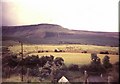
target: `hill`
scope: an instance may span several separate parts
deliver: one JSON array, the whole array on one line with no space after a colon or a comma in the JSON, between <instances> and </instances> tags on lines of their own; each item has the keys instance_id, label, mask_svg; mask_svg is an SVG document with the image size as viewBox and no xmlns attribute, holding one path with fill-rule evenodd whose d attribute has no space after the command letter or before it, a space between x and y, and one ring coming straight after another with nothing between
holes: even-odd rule
<instances>
[{"instance_id":1,"label":"hill","mask_svg":"<svg viewBox=\"0 0 120 84\"><path fill-rule=\"evenodd\" d=\"M119 34L116 32L95 32L91 31L75 30L70 30L59 25L53 24L37 24L39 25L34 25L18 26L2 26L2 35L3 39L1 40L6 41L7 40L17 41L21 41L25 43L34 44L90 44L97 45L114 46L118 46L119 44Z\"/></svg>"}]
</instances>

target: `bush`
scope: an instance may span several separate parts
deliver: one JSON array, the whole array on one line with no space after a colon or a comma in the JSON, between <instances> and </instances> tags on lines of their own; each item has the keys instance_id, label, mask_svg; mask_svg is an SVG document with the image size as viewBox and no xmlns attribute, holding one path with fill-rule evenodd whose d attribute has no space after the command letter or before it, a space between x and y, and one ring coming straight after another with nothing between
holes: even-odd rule
<instances>
[{"instance_id":1,"label":"bush","mask_svg":"<svg viewBox=\"0 0 120 84\"><path fill-rule=\"evenodd\" d=\"M82 53L87 53L87 51L82 51Z\"/></svg>"},{"instance_id":2,"label":"bush","mask_svg":"<svg viewBox=\"0 0 120 84\"><path fill-rule=\"evenodd\" d=\"M119 73L119 62L117 62L114 64L115 70L116 71Z\"/></svg>"},{"instance_id":3,"label":"bush","mask_svg":"<svg viewBox=\"0 0 120 84\"><path fill-rule=\"evenodd\" d=\"M69 70L74 71L79 71L79 66L75 64L71 64L68 68Z\"/></svg>"},{"instance_id":4,"label":"bush","mask_svg":"<svg viewBox=\"0 0 120 84\"><path fill-rule=\"evenodd\" d=\"M88 71L88 65L83 65L80 67L80 70L83 74L85 70Z\"/></svg>"},{"instance_id":5,"label":"bush","mask_svg":"<svg viewBox=\"0 0 120 84\"><path fill-rule=\"evenodd\" d=\"M100 54L109 54L109 52L107 51L100 51Z\"/></svg>"},{"instance_id":6,"label":"bush","mask_svg":"<svg viewBox=\"0 0 120 84\"><path fill-rule=\"evenodd\" d=\"M45 51L41 50L43 51L39 50L38 53L43 53Z\"/></svg>"},{"instance_id":7,"label":"bush","mask_svg":"<svg viewBox=\"0 0 120 84\"><path fill-rule=\"evenodd\" d=\"M47 49L46 52L49 52Z\"/></svg>"},{"instance_id":8,"label":"bush","mask_svg":"<svg viewBox=\"0 0 120 84\"><path fill-rule=\"evenodd\" d=\"M106 71L106 70L102 65L96 66L98 65L91 65L88 67L88 71L100 74L103 73L107 72Z\"/></svg>"},{"instance_id":9,"label":"bush","mask_svg":"<svg viewBox=\"0 0 120 84\"><path fill-rule=\"evenodd\" d=\"M97 74L95 75L99 74L107 72L106 71L106 69L101 65L97 66L99 65L95 65L89 64L91 65L84 65L80 67L80 70L83 74L85 70L89 73L87 74L93 74L91 75Z\"/></svg>"}]
</instances>

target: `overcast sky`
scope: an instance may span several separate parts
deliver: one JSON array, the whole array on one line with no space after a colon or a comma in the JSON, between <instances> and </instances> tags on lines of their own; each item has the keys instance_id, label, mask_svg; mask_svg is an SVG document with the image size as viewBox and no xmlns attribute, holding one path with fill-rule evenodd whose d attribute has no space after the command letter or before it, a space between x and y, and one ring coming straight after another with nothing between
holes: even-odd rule
<instances>
[{"instance_id":1,"label":"overcast sky","mask_svg":"<svg viewBox=\"0 0 120 84\"><path fill-rule=\"evenodd\" d=\"M120 0L2 0L2 25L6 26L21 25L28 25L33 24L48 23L57 24L62 26L66 28L80 30L99 31L118 32L118 1Z\"/></svg>"}]
</instances>

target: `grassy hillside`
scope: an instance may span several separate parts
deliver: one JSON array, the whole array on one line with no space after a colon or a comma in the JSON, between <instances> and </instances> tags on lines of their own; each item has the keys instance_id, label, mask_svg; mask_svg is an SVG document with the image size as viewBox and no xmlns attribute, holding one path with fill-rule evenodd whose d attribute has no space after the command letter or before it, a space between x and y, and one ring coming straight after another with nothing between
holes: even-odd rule
<instances>
[{"instance_id":1,"label":"grassy hillside","mask_svg":"<svg viewBox=\"0 0 120 84\"><path fill-rule=\"evenodd\" d=\"M23 43L38 44L84 44L101 45L114 46L118 46L119 44L118 37L118 33L116 32L98 32L86 31L74 30L70 30L61 26L53 24L37 24L39 25L34 25L18 26L4 26L2 27L3 41L9 40L20 41L25 42Z\"/></svg>"}]
</instances>

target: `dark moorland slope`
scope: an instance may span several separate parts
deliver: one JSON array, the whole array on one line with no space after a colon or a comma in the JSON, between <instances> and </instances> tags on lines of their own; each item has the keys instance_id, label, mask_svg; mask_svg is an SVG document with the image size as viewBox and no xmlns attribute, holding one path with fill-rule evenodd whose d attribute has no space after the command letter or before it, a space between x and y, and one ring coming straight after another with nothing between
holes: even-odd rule
<instances>
[{"instance_id":1,"label":"dark moorland slope","mask_svg":"<svg viewBox=\"0 0 120 84\"><path fill-rule=\"evenodd\" d=\"M2 29L2 36L3 41L10 40L17 41L21 41L25 43L38 44L88 44L99 45L114 46L118 46L119 44L119 36L118 32L95 32L91 31L75 30L70 30L59 25L53 24L37 24L39 25L34 25L18 26L3 26Z\"/></svg>"}]
</instances>

